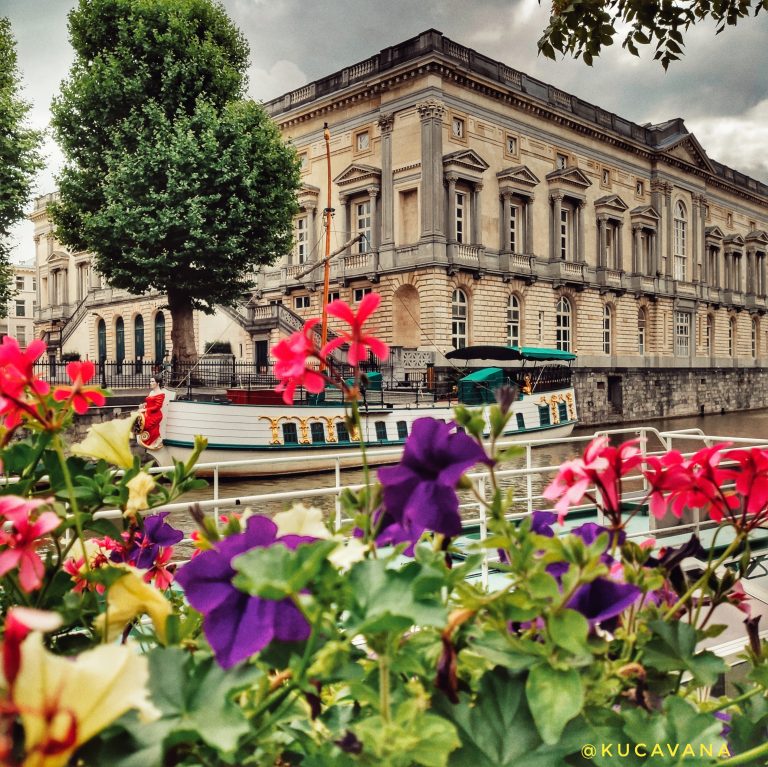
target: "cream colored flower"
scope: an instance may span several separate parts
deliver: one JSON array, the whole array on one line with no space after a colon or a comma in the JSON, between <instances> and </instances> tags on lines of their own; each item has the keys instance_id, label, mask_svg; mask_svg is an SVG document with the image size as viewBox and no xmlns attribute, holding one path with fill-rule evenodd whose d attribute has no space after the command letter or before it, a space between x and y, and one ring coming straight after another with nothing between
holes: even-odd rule
<instances>
[{"instance_id":1,"label":"cream colored flower","mask_svg":"<svg viewBox=\"0 0 768 767\"><path fill-rule=\"evenodd\" d=\"M148 502L147 497L149 493L155 486L155 479L143 470L125 484L129 491L129 495L125 511L125 516L134 516L139 512L148 508Z\"/></svg>"},{"instance_id":2,"label":"cream colored flower","mask_svg":"<svg viewBox=\"0 0 768 767\"><path fill-rule=\"evenodd\" d=\"M24 731L26 756L22 767L64 767L76 749L102 731L130 709L137 709L145 720L157 719L161 713L150 703L147 687L149 676L147 658L139 655L130 645L102 645L73 658L54 655L46 650L40 633L34 632L24 641L21 651L21 667L13 688L13 702L19 710Z\"/></svg>"},{"instance_id":3,"label":"cream colored flower","mask_svg":"<svg viewBox=\"0 0 768 767\"><path fill-rule=\"evenodd\" d=\"M331 535L324 522L322 510L316 507L308 507L300 503L295 503L288 511L280 512L274 515L273 520L277 526L277 538L289 535L309 536L319 539L329 539Z\"/></svg>"},{"instance_id":4,"label":"cream colored flower","mask_svg":"<svg viewBox=\"0 0 768 767\"><path fill-rule=\"evenodd\" d=\"M76 455L103 460L122 468L130 468L133 464L133 457L130 447L130 441L135 415L125 419L116 419L91 426L85 438L82 442L72 445L71 452Z\"/></svg>"},{"instance_id":5,"label":"cream colored flower","mask_svg":"<svg viewBox=\"0 0 768 767\"><path fill-rule=\"evenodd\" d=\"M139 615L147 614L151 619L160 642L166 643L166 621L172 610L171 604L159 590L142 580L141 571L126 565L121 568L127 572L110 586L107 593L106 612L98 616L94 624L97 630L104 635L107 642L111 641L121 635L126 625Z\"/></svg>"},{"instance_id":6,"label":"cream colored flower","mask_svg":"<svg viewBox=\"0 0 768 767\"><path fill-rule=\"evenodd\" d=\"M367 546L358 538L350 538L346 540L340 540L340 545L330 553L328 557L329 561L338 569L344 571L348 570L353 564L364 559Z\"/></svg>"}]
</instances>

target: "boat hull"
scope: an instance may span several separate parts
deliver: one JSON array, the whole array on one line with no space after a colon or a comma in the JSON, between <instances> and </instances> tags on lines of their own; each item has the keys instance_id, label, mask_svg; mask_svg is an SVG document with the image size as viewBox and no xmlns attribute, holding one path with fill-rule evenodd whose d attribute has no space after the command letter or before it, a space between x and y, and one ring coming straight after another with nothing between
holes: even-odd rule
<instances>
[{"instance_id":1,"label":"boat hull","mask_svg":"<svg viewBox=\"0 0 768 767\"><path fill-rule=\"evenodd\" d=\"M340 406L239 405L177 400L169 401L164 408L163 447L152 453L159 465L169 465L174 460L187 460L192 452L195 435L208 439L208 446L199 460L201 475L211 475L214 469L206 464L228 463L218 468L218 476L241 477L287 475L333 470L337 465L341 468L359 467L363 462L356 434L349 434L344 424L344 409ZM446 403L431 405L393 406L371 407L360 412L368 465L398 462L406 436L415 420L428 416L449 421L453 416L453 406ZM548 402L542 404L541 398L525 397L514 403L510 429L503 437L504 442L516 442L534 439L556 439L568 436L577 423L572 388L548 394ZM552 414L543 423L542 410Z\"/></svg>"}]
</instances>

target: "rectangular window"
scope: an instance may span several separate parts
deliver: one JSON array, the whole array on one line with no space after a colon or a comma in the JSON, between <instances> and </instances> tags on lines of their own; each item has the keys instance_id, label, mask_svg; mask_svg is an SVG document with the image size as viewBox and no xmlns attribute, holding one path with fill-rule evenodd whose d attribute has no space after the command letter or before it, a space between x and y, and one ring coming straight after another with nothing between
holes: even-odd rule
<instances>
[{"instance_id":1,"label":"rectangular window","mask_svg":"<svg viewBox=\"0 0 768 767\"><path fill-rule=\"evenodd\" d=\"M342 422L336 423L336 428L337 438L339 443L350 443L350 438L348 430L346 424Z\"/></svg>"},{"instance_id":2,"label":"rectangular window","mask_svg":"<svg viewBox=\"0 0 768 767\"><path fill-rule=\"evenodd\" d=\"M405 421L397 421L397 429L398 439L402 440L406 439L408 435L407 422Z\"/></svg>"},{"instance_id":3,"label":"rectangular window","mask_svg":"<svg viewBox=\"0 0 768 767\"><path fill-rule=\"evenodd\" d=\"M295 297L294 302L295 308L300 309L305 309L310 308L310 298L307 294L307 296L299 296Z\"/></svg>"},{"instance_id":4,"label":"rectangular window","mask_svg":"<svg viewBox=\"0 0 768 767\"><path fill-rule=\"evenodd\" d=\"M517 253L522 251L518 251L518 229L520 217L520 212L518 206L511 206L510 209L509 229L510 233L510 251L513 253Z\"/></svg>"},{"instance_id":5,"label":"rectangular window","mask_svg":"<svg viewBox=\"0 0 768 767\"><path fill-rule=\"evenodd\" d=\"M364 296L372 292L372 288L354 288L353 294L354 302L358 303L362 300Z\"/></svg>"},{"instance_id":6,"label":"rectangular window","mask_svg":"<svg viewBox=\"0 0 768 767\"><path fill-rule=\"evenodd\" d=\"M465 229L466 225L466 194L461 192L456 192L455 197L455 225L456 239L457 243L461 243L465 242L465 237L466 233Z\"/></svg>"},{"instance_id":7,"label":"rectangular window","mask_svg":"<svg viewBox=\"0 0 768 767\"><path fill-rule=\"evenodd\" d=\"M517 156L518 144L518 138L507 133L506 138L506 151L507 155L513 156Z\"/></svg>"},{"instance_id":8,"label":"rectangular window","mask_svg":"<svg viewBox=\"0 0 768 767\"><path fill-rule=\"evenodd\" d=\"M645 355L646 351L646 320L643 312L638 319L638 353L641 355Z\"/></svg>"},{"instance_id":9,"label":"rectangular window","mask_svg":"<svg viewBox=\"0 0 768 767\"><path fill-rule=\"evenodd\" d=\"M537 338L539 343L542 344L544 343L544 332L545 316L545 312L539 310L538 314L537 325Z\"/></svg>"},{"instance_id":10,"label":"rectangular window","mask_svg":"<svg viewBox=\"0 0 768 767\"><path fill-rule=\"evenodd\" d=\"M36 291L37 289L37 278L33 276L32 279L32 291Z\"/></svg>"},{"instance_id":11,"label":"rectangular window","mask_svg":"<svg viewBox=\"0 0 768 767\"><path fill-rule=\"evenodd\" d=\"M641 197L644 195L644 183L641 179L636 182L636 196Z\"/></svg>"},{"instance_id":12,"label":"rectangular window","mask_svg":"<svg viewBox=\"0 0 768 767\"><path fill-rule=\"evenodd\" d=\"M525 430L526 427L525 422L524 414L520 412L516 413L516 418L517 426L519 430Z\"/></svg>"},{"instance_id":13,"label":"rectangular window","mask_svg":"<svg viewBox=\"0 0 768 767\"><path fill-rule=\"evenodd\" d=\"M297 264L304 264L307 260L308 233L307 226L307 216L296 218L295 223L295 260Z\"/></svg>"},{"instance_id":14,"label":"rectangular window","mask_svg":"<svg viewBox=\"0 0 768 767\"><path fill-rule=\"evenodd\" d=\"M24 300L15 300L15 315L18 317L26 317L26 305Z\"/></svg>"},{"instance_id":15,"label":"rectangular window","mask_svg":"<svg viewBox=\"0 0 768 767\"><path fill-rule=\"evenodd\" d=\"M368 252L371 248L371 201L367 200L364 202L356 203L354 207L355 213L355 233L358 235L364 235L357 243L355 247L357 253L363 253Z\"/></svg>"},{"instance_id":16,"label":"rectangular window","mask_svg":"<svg viewBox=\"0 0 768 767\"><path fill-rule=\"evenodd\" d=\"M327 302L329 303L335 300L339 300L340 298L340 293L337 291L332 291L334 292L329 292L327 298Z\"/></svg>"},{"instance_id":17,"label":"rectangular window","mask_svg":"<svg viewBox=\"0 0 768 767\"><path fill-rule=\"evenodd\" d=\"M604 264L610 268L615 268L615 233L613 225L609 223L606 223L605 238L605 253L604 255L605 259Z\"/></svg>"},{"instance_id":18,"label":"rectangular window","mask_svg":"<svg viewBox=\"0 0 768 767\"><path fill-rule=\"evenodd\" d=\"M325 443L325 436L324 431L323 424L318 422L311 422L310 425L310 429L311 439L313 444L321 444Z\"/></svg>"},{"instance_id":19,"label":"rectangular window","mask_svg":"<svg viewBox=\"0 0 768 767\"><path fill-rule=\"evenodd\" d=\"M561 423L569 420L568 418L567 407L566 403L561 401L562 402L558 402L557 409L558 407L558 416Z\"/></svg>"},{"instance_id":20,"label":"rectangular window","mask_svg":"<svg viewBox=\"0 0 768 767\"><path fill-rule=\"evenodd\" d=\"M570 240L569 235L570 211L566 209L561 209L560 216L560 224L559 247L560 256L561 260L567 260L570 252Z\"/></svg>"},{"instance_id":21,"label":"rectangular window","mask_svg":"<svg viewBox=\"0 0 768 767\"><path fill-rule=\"evenodd\" d=\"M603 354L611 354L611 315L610 310L604 310L603 327Z\"/></svg>"},{"instance_id":22,"label":"rectangular window","mask_svg":"<svg viewBox=\"0 0 768 767\"><path fill-rule=\"evenodd\" d=\"M610 170L605 167L602 171L601 182L603 187L609 187L611 178L610 177Z\"/></svg>"},{"instance_id":23,"label":"rectangular window","mask_svg":"<svg viewBox=\"0 0 768 767\"><path fill-rule=\"evenodd\" d=\"M282 425L283 435L283 441L285 445L294 445L298 444L298 440L297 427L295 423L285 423Z\"/></svg>"},{"instance_id":24,"label":"rectangular window","mask_svg":"<svg viewBox=\"0 0 768 767\"><path fill-rule=\"evenodd\" d=\"M540 425L543 426L547 426L551 424L550 414L550 410L549 406L545 404L546 405L540 405L538 406Z\"/></svg>"},{"instance_id":25,"label":"rectangular window","mask_svg":"<svg viewBox=\"0 0 768 767\"><path fill-rule=\"evenodd\" d=\"M568 165L568 158L566 154L556 153L556 169L565 169Z\"/></svg>"},{"instance_id":26,"label":"rectangular window","mask_svg":"<svg viewBox=\"0 0 768 767\"><path fill-rule=\"evenodd\" d=\"M685 280L686 272L687 239L686 222L680 219L676 218L674 224L674 248L675 252L674 259L674 280Z\"/></svg>"},{"instance_id":27,"label":"rectangular window","mask_svg":"<svg viewBox=\"0 0 768 767\"><path fill-rule=\"evenodd\" d=\"M387 429L386 422L382 421L376 421L375 423L376 437L378 441L384 441L388 440Z\"/></svg>"},{"instance_id":28,"label":"rectangular window","mask_svg":"<svg viewBox=\"0 0 768 767\"><path fill-rule=\"evenodd\" d=\"M691 314L686 312L675 311L675 355L679 357L690 357Z\"/></svg>"},{"instance_id":29,"label":"rectangular window","mask_svg":"<svg viewBox=\"0 0 768 767\"><path fill-rule=\"evenodd\" d=\"M26 330L25 326L16 326L16 339L20 347L26 347L27 340L26 339Z\"/></svg>"},{"instance_id":30,"label":"rectangular window","mask_svg":"<svg viewBox=\"0 0 768 767\"><path fill-rule=\"evenodd\" d=\"M18 290L24 290L25 283L24 276L16 276L15 281L17 291Z\"/></svg>"}]
</instances>

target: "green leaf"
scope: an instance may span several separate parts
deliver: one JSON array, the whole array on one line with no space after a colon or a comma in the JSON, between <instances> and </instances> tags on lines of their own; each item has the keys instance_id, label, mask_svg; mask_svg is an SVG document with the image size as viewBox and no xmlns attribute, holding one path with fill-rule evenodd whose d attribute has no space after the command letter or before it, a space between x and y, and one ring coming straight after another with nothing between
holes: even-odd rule
<instances>
[{"instance_id":1,"label":"green leaf","mask_svg":"<svg viewBox=\"0 0 768 767\"><path fill-rule=\"evenodd\" d=\"M467 695L462 695L459 704L453 705L441 697L434 700L433 709L454 723L461 741L461 747L450 755L449 767L536 767L563 767L565 755L575 750L569 742L552 747L543 744L527 706L523 678L502 668L497 668L483 675L476 698L472 702Z\"/></svg>"},{"instance_id":2,"label":"green leaf","mask_svg":"<svg viewBox=\"0 0 768 767\"><path fill-rule=\"evenodd\" d=\"M149 653L150 675L150 689L153 703L162 711L162 722L176 741L195 742L198 738L212 747L225 752L233 751L241 737L249 731L250 725L241 710L232 699L236 691L254 683L264 674L254 666L245 666L224 671L210 657L199 661L178 648L158 648Z\"/></svg>"},{"instance_id":3,"label":"green leaf","mask_svg":"<svg viewBox=\"0 0 768 767\"><path fill-rule=\"evenodd\" d=\"M282 545L255 548L233 559L232 565L239 573L233 580L234 585L239 589L253 595L272 600L279 600L292 595L297 595L309 585L326 565L328 554L338 546L337 541L316 541L311 543L301 544L294 551Z\"/></svg>"},{"instance_id":4,"label":"green leaf","mask_svg":"<svg viewBox=\"0 0 768 767\"><path fill-rule=\"evenodd\" d=\"M550 616L547 623L551 639L556 645L577 655L590 652L587 642L589 627L588 621L579 613L570 609L565 609Z\"/></svg>"},{"instance_id":5,"label":"green leaf","mask_svg":"<svg viewBox=\"0 0 768 767\"><path fill-rule=\"evenodd\" d=\"M693 627L680 621L669 623L662 621L653 621L648 624L655 636L644 647L643 664L662 672L688 671L699 686L712 686L725 669L724 661L708 651L696 652L697 633Z\"/></svg>"},{"instance_id":6,"label":"green leaf","mask_svg":"<svg viewBox=\"0 0 768 767\"><path fill-rule=\"evenodd\" d=\"M545 663L531 668L525 687L529 707L539 732L544 742L551 745L557 742L567 723L580 713L584 700L584 692L581 678L575 670L560 670L552 668L549 664Z\"/></svg>"}]
</instances>

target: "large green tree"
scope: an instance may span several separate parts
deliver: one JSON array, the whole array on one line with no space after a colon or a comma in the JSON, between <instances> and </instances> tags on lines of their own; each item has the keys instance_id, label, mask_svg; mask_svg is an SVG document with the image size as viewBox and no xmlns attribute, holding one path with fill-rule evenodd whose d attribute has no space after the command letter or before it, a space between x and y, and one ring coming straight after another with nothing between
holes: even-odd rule
<instances>
[{"instance_id":1,"label":"large green tree","mask_svg":"<svg viewBox=\"0 0 768 767\"><path fill-rule=\"evenodd\" d=\"M715 23L717 34L728 25L735 25L744 18L768 9L768 0L721 0L552 0L552 13L549 24L538 43L539 52L553 60L557 52L582 58L589 66L604 48L612 44L618 32L617 25L626 26L622 46L635 55L639 55L639 46L654 45L654 56L665 68L683 55L684 35L693 25L708 19Z\"/></svg>"},{"instance_id":2,"label":"large green tree","mask_svg":"<svg viewBox=\"0 0 768 767\"><path fill-rule=\"evenodd\" d=\"M43 165L39 149L43 134L28 127L27 120L30 105L21 98L15 44L8 18L0 18L0 317L6 316L8 301L14 291L12 284L11 248L9 238L11 226L23 217L24 207L29 199L35 174Z\"/></svg>"},{"instance_id":3,"label":"large green tree","mask_svg":"<svg viewBox=\"0 0 768 767\"><path fill-rule=\"evenodd\" d=\"M139 294L155 289L167 294L173 322L172 343L174 354L182 361L196 358L192 317L195 307L210 312L216 304L233 305L248 287L248 273L289 249L299 172L295 151L283 142L278 131L261 106L245 98L246 43L221 6L212 0L81 0L69 17L70 38L77 58L52 107L54 131L68 160L58 179L62 201L51 210L59 238L70 247L95 253L96 265L111 285Z\"/></svg>"}]
</instances>

